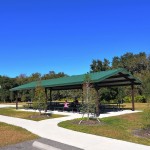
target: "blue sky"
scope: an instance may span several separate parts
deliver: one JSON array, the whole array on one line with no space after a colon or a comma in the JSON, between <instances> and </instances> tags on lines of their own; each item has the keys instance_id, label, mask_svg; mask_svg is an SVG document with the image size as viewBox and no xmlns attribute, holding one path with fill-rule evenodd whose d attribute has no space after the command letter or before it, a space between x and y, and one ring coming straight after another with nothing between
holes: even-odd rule
<instances>
[{"instance_id":1,"label":"blue sky","mask_svg":"<svg viewBox=\"0 0 150 150\"><path fill-rule=\"evenodd\" d=\"M52 70L56 72L63 72L69 75L82 74L88 72L90 69L90 65L93 59L98 59L103 60L105 57L111 61L114 56L119 56L129 52L137 53L142 52L150 53L150 0L0 0L0 75L6 75L10 77L14 77L22 74L31 75L32 73L39 72L43 74L47 73Z\"/></svg>"}]
</instances>

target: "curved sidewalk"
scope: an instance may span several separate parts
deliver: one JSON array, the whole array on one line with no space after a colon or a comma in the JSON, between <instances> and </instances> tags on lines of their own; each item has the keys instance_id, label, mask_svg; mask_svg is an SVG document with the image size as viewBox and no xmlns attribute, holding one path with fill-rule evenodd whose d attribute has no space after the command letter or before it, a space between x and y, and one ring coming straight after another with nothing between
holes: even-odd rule
<instances>
[{"instance_id":1,"label":"curved sidewalk","mask_svg":"<svg viewBox=\"0 0 150 150\"><path fill-rule=\"evenodd\" d=\"M148 146L132 143L114 139L84 133L73 131L59 127L57 125L59 122L67 120L77 118L82 116L78 114L76 114L70 113L70 116L59 118L51 119L40 121L38 122L24 119L9 117L0 115L0 122L3 122L14 125L19 126L28 130L35 134L36 134L41 137L49 139L66 144L70 145L87 150L121 150L119 149L124 150L150 150L150 146ZM129 113L134 113L131 111L122 111L118 112L114 112L106 114L102 114L101 117L106 117L119 115Z\"/></svg>"}]
</instances>

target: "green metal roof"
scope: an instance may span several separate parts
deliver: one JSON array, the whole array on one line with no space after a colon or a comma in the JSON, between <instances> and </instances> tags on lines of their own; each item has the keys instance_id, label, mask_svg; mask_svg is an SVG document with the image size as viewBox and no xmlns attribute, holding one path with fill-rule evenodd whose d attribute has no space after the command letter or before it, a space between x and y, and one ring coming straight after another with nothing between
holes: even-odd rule
<instances>
[{"instance_id":1,"label":"green metal roof","mask_svg":"<svg viewBox=\"0 0 150 150\"><path fill-rule=\"evenodd\" d=\"M117 69L112 70L97 72L93 73L89 73L90 78L92 82L92 83L96 83L99 87L118 86L122 86L134 84L134 85L138 85L141 84L141 81L133 77L133 75L132 75L123 68L119 68ZM50 88L54 90L72 89L81 88L82 88L82 84L84 83L86 74L82 74L84 75L77 75L58 78L46 80L42 80L40 81L40 85L46 88ZM39 83L39 81L35 81L10 89L10 91L13 91L29 89L34 89Z\"/></svg>"}]
</instances>

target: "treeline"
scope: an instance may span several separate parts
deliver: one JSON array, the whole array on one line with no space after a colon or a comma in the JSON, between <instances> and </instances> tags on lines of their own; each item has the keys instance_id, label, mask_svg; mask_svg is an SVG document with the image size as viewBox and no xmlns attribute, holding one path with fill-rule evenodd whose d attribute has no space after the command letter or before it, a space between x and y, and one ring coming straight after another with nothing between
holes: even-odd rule
<instances>
[{"instance_id":1,"label":"treeline","mask_svg":"<svg viewBox=\"0 0 150 150\"><path fill-rule=\"evenodd\" d=\"M143 84L142 86L136 86L135 96L136 94L135 100L138 102L146 102L148 98L149 96L150 98L150 55L148 55L144 52L137 54L130 53L126 53L120 57L116 56L112 59L112 62L108 62L110 61L105 58L104 60L93 60L90 65L90 71L88 72L96 72L108 70L118 68L124 68L126 69L133 74L133 75L141 80ZM61 77L65 76L69 76L63 72L55 73L54 71L50 71L49 73L42 75L40 74L42 73L34 73L29 76L25 75L26 74L21 74L15 78L11 78L6 76L0 76L0 101L3 102L10 102L10 94L9 89L32 81L36 81L49 79ZM116 87L114 88L103 88L99 90L101 96L101 100L105 101L118 100L122 100L122 99L127 102L131 101L130 95L130 91L131 91L130 87ZM65 98L81 97L82 91L80 90L69 90L65 91L56 91L52 93L52 99L54 100L58 99L57 100ZM31 91L25 90L27 91L20 91L20 97L24 102L32 97L32 95Z\"/></svg>"}]
</instances>

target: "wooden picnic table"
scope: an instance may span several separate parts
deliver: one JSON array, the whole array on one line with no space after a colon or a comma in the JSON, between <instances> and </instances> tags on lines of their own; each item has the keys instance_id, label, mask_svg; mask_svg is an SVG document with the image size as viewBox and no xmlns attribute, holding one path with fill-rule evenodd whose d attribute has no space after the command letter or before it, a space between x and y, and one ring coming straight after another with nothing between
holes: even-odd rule
<instances>
[{"instance_id":1,"label":"wooden picnic table","mask_svg":"<svg viewBox=\"0 0 150 150\"><path fill-rule=\"evenodd\" d=\"M32 108L33 106L33 102L29 102L25 103L28 105L28 108Z\"/></svg>"},{"instance_id":2,"label":"wooden picnic table","mask_svg":"<svg viewBox=\"0 0 150 150\"><path fill-rule=\"evenodd\" d=\"M126 106L121 103L103 103L105 104L101 104L102 109L107 109L120 110L124 110L122 109Z\"/></svg>"},{"instance_id":3,"label":"wooden picnic table","mask_svg":"<svg viewBox=\"0 0 150 150\"><path fill-rule=\"evenodd\" d=\"M67 110L65 111L70 111L75 112L73 111L79 112L80 103L79 105L72 105L72 102L68 102L69 104L68 103L68 107L66 110L64 107L64 102L48 102L48 109L53 110L58 110L62 111Z\"/></svg>"}]
</instances>

